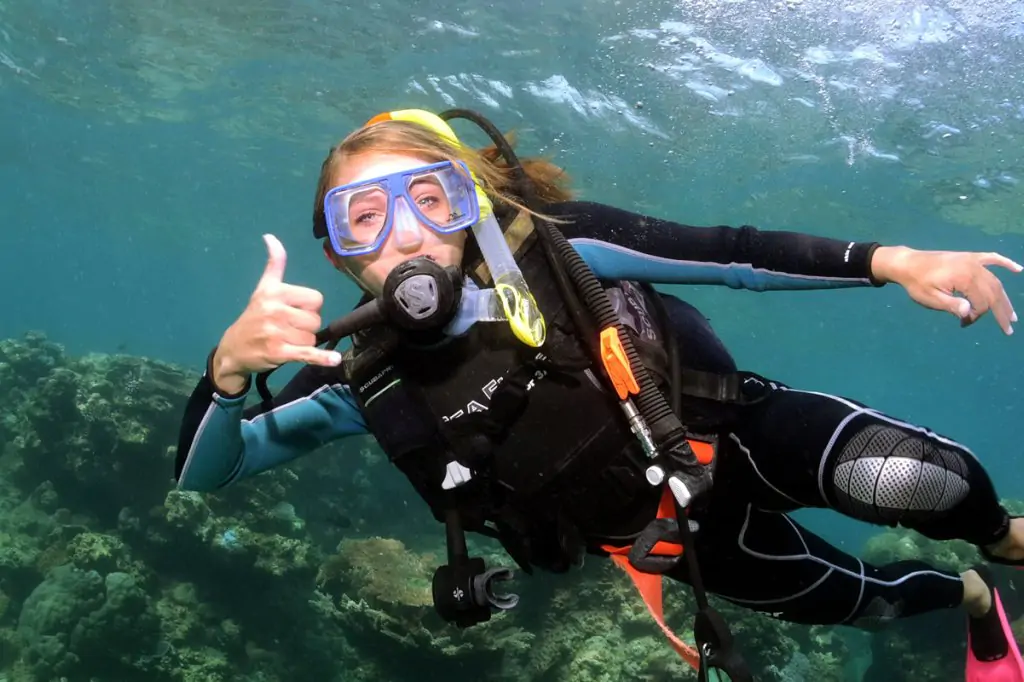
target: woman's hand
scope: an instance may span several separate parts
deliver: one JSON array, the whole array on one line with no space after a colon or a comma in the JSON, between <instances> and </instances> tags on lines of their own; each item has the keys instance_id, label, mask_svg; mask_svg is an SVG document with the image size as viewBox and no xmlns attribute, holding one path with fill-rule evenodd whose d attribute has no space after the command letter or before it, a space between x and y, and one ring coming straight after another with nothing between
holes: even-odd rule
<instances>
[{"instance_id":1,"label":"woman's hand","mask_svg":"<svg viewBox=\"0 0 1024 682\"><path fill-rule=\"evenodd\" d=\"M224 333L213 359L213 381L217 387L232 393L241 390L250 374L276 367L291 361L327 366L337 366L341 360L341 353L316 348L315 335L321 324L320 312L323 302L323 295L314 289L287 284L283 280L286 262L286 252L282 244L272 235L265 235L268 257L266 268L243 313Z\"/></svg>"},{"instance_id":2,"label":"woman's hand","mask_svg":"<svg viewBox=\"0 0 1024 682\"><path fill-rule=\"evenodd\" d=\"M914 301L925 307L949 312L960 319L962 328L971 325L991 309L997 322L1007 335L1013 333L1012 323L1017 322L1017 316L1001 282L986 266L999 266L1016 273L1022 272L1021 265L997 253L952 252L946 251L921 251L905 247L880 247L875 250L871 264L872 275L878 281L899 283Z\"/></svg>"}]
</instances>

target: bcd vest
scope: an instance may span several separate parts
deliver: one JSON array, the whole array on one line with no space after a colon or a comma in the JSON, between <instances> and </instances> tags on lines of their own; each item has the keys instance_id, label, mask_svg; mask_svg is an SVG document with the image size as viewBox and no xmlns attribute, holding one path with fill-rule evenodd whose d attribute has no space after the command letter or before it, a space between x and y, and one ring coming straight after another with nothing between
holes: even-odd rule
<instances>
[{"instance_id":1,"label":"bcd vest","mask_svg":"<svg viewBox=\"0 0 1024 682\"><path fill-rule=\"evenodd\" d=\"M554 571L566 570L584 548L597 546L604 539L634 537L656 514L661 491L644 480L646 461L615 400L592 371L586 351L576 339L566 307L560 297L542 250L527 244L516 258L546 319L549 336L540 350L523 346L503 323L476 323L467 334L432 348L417 347L402 340L378 362L355 363L350 384L370 430L390 460L406 475L440 521L446 507L455 503L462 514L466 529L498 537L525 571L530 564ZM632 282L610 283L607 290L645 364L663 387L666 374L665 334L655 316L646 292ZM454 458L474 472L473 481L452 491L442 490L446 464ZM377 344L389 343L378 335L395 333L387 330L358 335L353 343L354 360Z\"/></svg>"}]
</instances>

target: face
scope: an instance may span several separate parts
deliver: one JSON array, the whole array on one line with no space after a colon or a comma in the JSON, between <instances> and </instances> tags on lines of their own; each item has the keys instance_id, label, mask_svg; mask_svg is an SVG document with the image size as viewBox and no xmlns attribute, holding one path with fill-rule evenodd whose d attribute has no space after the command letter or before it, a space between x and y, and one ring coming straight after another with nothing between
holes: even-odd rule
<instances>
[{"instance_id":1,"label":"face","mask_svg":"<svg viewBox=\"0 0 1024 682\"><path fill-rule=\"evenodd\" d=\"M329 243L325 243L325 252L334 265L357 280L363 288L375 296L380 295L385 280L394 267L405 261L422 256L430 258L443 267L460 265L467 236L465 230L447 234L439 234L419 221L411 210L398 206L403 200L396 201L394 224L386 240L376 252L362 256L340 257L334 253ZM382 153L378 154L362 154L348 160L331 182L332 188L415 168L431 163L418 157ZM445 215L452 209L438 202L439 193L425 183L423 187L415 185L409 191L417 201L419 209L432 219L432 211ZM371 220L387 208L379 196L367 195L352 200L349 215Z\"/></svg>"}]
</instances>

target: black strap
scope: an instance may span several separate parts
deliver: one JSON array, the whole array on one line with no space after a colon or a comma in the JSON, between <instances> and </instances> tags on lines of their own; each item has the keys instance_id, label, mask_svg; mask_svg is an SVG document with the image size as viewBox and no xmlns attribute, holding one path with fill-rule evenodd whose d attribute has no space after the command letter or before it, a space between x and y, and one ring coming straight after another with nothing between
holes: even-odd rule
<instances>
[{"instance_id":1,"label":"black strap","mask_svg":"<svg viewBox=\"0 0 1024 682\"><path fill-rule=\"evenodd\" d=\"M727 675L730 682L753 682L753 676L747 664L735 649L733 638L723 617L713 608L700 609L695 618L694 632L695 640L700 643L700 668L698 672L698 682L704 682L709 680L708 674L711 669L719 669Z\"/></svg>"},{"instance_id":2,"label":"black strap","mask_svg":"<svg viewBox=\"0 0 1024 682\"><path fill-rule=\"evenodd\" d=\"M683 557L687 562L688 574L698 609L695 619L694 636L700 655L698 682L708 682L708 669L713 668L724 670L732 682L753 682L753 677L746 663L734 647L731 633L725 620L710 606L700 570L693 536L686 511L675 502L676 528L655 528L652 533L663 530L668 534L676 534L683 547ZM736 404L750 404L766 397L769 391L767 382L753 373L739 372L723 375L682 369L679 354L679 345L671 332L666 307L651 284L646 287L653 300L661 322L668 351L671 377L670 385L672 410L681 417L681 395L685 393ZM674 563L665 562L651 567L663 572L669 570ZM715 459L719 456L716 446ZM673 557L675 563L680 557Z\"/></svg>"},{"instance_id":3,"label":"black strap","mask_svg":"<svg viewBox=\"0 0 1024 682\"><path fill-rule=\"evenodd\" d=\"M732 682L753 682L753 677L745 661L734 648L733 637L725 620L709 603L694 549L694 540L685 511L677 505L676 510L677 517L681 522L677 525L684 549L684 558L688 561L689 576L698 608L694 623L694 637L698 645L701 658L701 668L699 680L706 680L706 668L717 668L723 670Z\"/></svg>"},{"instance_id":4,"label":"black strap","mask_svg":"<svg viewBox=\"0 0 1024 682\"><path fill-rule=\"evenodd\" d=\"M676 507L677 518L659 518L652 520L635 540L628 555L629 563L638 570L647 573L663 574L671 570L684 558L688 563L688 575L698 607L694 623L694 637L699 649L700 659L699 682L709 682L708 670L718 668L728 675L730 682L753 682L753 676L744 660L735 649L733 637L725 620L709 603L694 551L694 540L685 511ZM662 541L682 545L684 549L682 556L651 555L656 544Z\"/></svg>"},{"instance_id":5,"label":"black strap","mask_svg":"<svg viewBox=\"0 0 1024 682\"><path fill-rule=\"evenodd\" d=\"M642 572L662 574L672 569L678 562L679 558L675 556L652 555L651 553L657 543L662 541L677 544L681 544L679 525L676 519L666 518L656 518L647 525L633 543L628 556L628 560L633 567Z\"/></svg>"},{"instance_id":6,"label":"black strap","mask_svg":"<svg viewBox=\"0 0 1024 682\"><path fill-rule=\"evenodd\" d=\"M680 393L688 396L712 400L726 404L739 405L751 405L763 400L769 393L767 380L752 372L740 371L724 374L679 367Z\"/></svg>"}]
</instances>

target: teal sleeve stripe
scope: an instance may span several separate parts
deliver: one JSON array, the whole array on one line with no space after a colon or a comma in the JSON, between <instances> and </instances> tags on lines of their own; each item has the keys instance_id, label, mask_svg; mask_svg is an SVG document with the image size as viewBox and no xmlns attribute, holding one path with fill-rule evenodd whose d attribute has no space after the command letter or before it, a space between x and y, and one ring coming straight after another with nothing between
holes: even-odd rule
<instances>
[{"instance_id":1,"label":"teal sleeve stripe","mask_svg":"<svg viewBox=\"0 0 1024 682\"><path fill-rule=\"evenodd\" d=\"M757 291L825 289L874 286L867 277L831 277L791 274L758 268L748 263L725 263L690 261L652 255L600 240L587 238L574 238L570 242L599 278L613 280L633 280L669 284L699 284L722 285L737 289L745 289Z\"/></svg>"}]
</instances>

